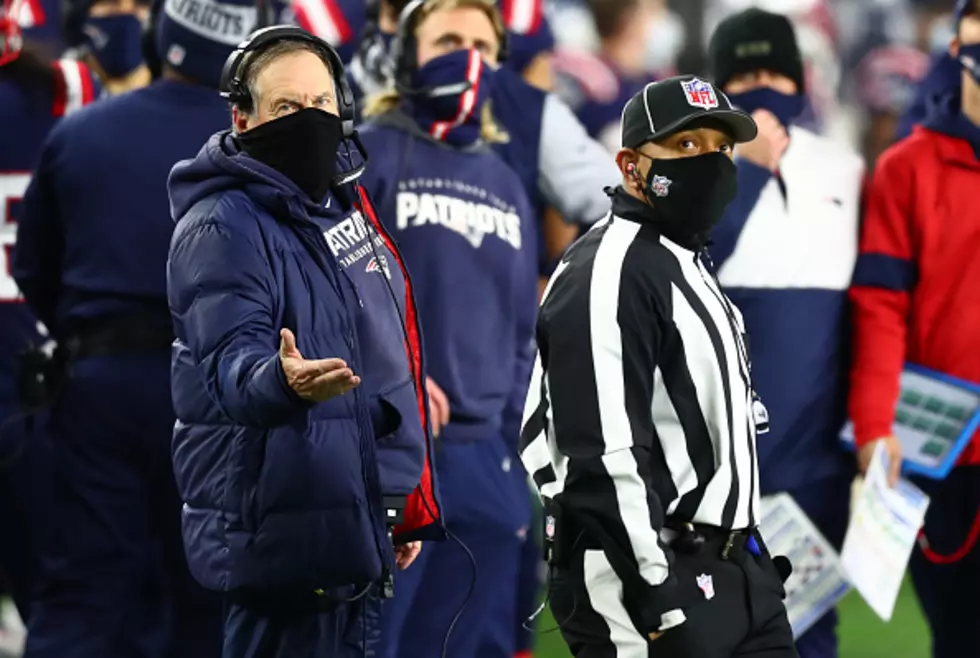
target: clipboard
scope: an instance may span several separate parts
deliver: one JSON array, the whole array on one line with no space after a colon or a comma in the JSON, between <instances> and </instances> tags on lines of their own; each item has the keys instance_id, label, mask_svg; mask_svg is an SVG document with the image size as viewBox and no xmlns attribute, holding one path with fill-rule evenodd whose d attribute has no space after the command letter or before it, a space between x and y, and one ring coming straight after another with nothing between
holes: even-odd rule
<instances>
[{"instance_id":1,"label":"clipboard","mask_svg":"<svg viewBox=\"0 0 980 658\"><path fill-rule=\"evenodd\" d=\"M903 448L902 472L939 480L946 477L980 425L980 385L914 364L906 363L901 376L899 400L896 407L893 431ZM853 424L850 419L842 429L840 439L849 450L855 450Z\"/></svg>"}]
</instances>

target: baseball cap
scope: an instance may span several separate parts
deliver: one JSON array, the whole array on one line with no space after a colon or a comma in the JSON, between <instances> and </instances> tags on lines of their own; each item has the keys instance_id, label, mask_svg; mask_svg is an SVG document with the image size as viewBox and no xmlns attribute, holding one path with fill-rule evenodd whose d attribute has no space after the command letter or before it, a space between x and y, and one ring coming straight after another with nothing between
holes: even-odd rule
<instances>
[{"instance_id":1,"label":"baseball cap","mask_svg":"<svg viewBox=\"0 0 980 658\"><path fill-rule=\"evenodd\" d=\"M686 75L669 78L648 84L628 101L624 108L622 118L622 147L634 148L646 142L661 139L681 130L694 121L705 118L714 118L729 128L738 144L753 140L757 133L756 124L750 115L733 107L726 95L709 82L692 75Z\"/></svg>"}]
</instances>

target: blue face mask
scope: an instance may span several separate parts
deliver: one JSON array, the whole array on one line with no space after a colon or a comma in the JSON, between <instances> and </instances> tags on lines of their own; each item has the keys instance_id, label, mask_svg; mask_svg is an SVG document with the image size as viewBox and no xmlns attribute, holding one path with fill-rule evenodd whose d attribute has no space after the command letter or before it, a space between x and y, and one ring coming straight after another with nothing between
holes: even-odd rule
<instances>
[{"instance_id":1,"label":"blue face mask","mask_svg":"<svg viewBox=\"0 0 980 658\"><path fill-rule=\"evenodd\" d=\"M108 78L113 79L123 77L140 66L143 61L141 45L142 31L142 21L134 14L117 14L103 17L90 17L83 26L84 41L93 56Z\"/></svg>"},{"instance_id":2,"label":"blue face mask","mask_svg":"<svg viewBox=\"0 0 980 658\"><path fill-rule=\"evenodd\" d=\"M805 105L805 98L800 94L786 95L768 87L763 87L739 94L728 94L729 99L733 104L746 112L751 113L759 109L765 109L772 113L784 127L789 127L798 116L803 112Z\"/></svg>"},{"instance_id":3,"label":"blue face mask","mask_svg":"<svg viewBox=\"0 0 980 658\"><path fill-rule=\"evenodd\" d=\"M976 44L972 44L960 45L958 60L963 69L965 69L978 84L980 84L980 43Z\"/></svg>"},{"instance_id":4,"label":"blue face mask","mask_svg":"<svg viewBox=\"0 0 980 658\"><path fill-rule=\"evenodd\" d=\"M416 93L407 97L404 107L422 129L437 140L458 146L470 145L479 140L483 107L490 94L492 72L476 50L459 50L432 59L414 73L412 81Z\"/></svg>"}]
</instances>

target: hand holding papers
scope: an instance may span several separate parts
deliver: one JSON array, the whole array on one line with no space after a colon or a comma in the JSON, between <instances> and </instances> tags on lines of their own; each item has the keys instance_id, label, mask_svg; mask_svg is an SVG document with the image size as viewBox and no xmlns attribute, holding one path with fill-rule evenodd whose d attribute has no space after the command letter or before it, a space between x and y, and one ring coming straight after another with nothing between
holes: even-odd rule
<instances>
[{"instance_id":1,"label":"hand holding papers","mask_svg":"<svg viewBox=\"0 0 980 658\"><path fill-rule=\"evenodd\" d=\"M883 445L879 443L853 505L853 512L840 557L844 568L851 582L872 609L885 621L890 620L902 580L919 530L922 526L929 500L923 492L906 480L900 480L893 489L887 483L888 459Z\"/></svg>"}]
</instances>

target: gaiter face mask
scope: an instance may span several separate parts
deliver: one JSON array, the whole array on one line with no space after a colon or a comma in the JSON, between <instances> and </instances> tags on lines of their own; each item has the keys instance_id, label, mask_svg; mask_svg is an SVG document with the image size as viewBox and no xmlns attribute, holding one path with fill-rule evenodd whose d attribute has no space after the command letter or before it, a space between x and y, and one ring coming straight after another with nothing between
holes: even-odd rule
<instances>
[{"instance_id":1,"label":"gaiter face mask","mask_svg":"<svg viewBox=\"0 0 980 658\"><path fill-rule=\"evenodd\" d=\"M729 95L729 100L737 107L750 114L759 109L765 109L772 113L783 126L787 128L800 116L805 108L805 98L799 94L784 94L768 87L763 87L742 93Z\"/></svg>"},{"instance_id":2,"label":"gaiter face mask","mask_svg":"<svg viewBox=\"0 0 980 658\"><path fill-rule=\"evenodd\" d=\"M315 108L307 108L268 122L242 133L238 137L243 150L250 156L286 176L314 201L320 203L326 196L336 173L337 151L343 137L342 120L337 116Z\"/></svg>"},{"instance_id":3,"label":"gaiter face mask","mask_svg":"<svg viewBox=\"0 0 980 658\"><path fill-rule=\"evenodd\" d=\"M958 60L960 64L971 76L980 85L980 43L976 44L961 44L959 48Z\"/></svg>"},{"instance_id":4,"label":"gaiter face mask","mask_svg":"<svg viewBox=\"0 0 980 658\"><path fill-rule=\"evenodd\" d=\"M483 107L489 97L492 72L477 50L459 50L432 59L414 73L412 83L416 92L406 99L405 108L419 126L435 139L457 146L465 146L475 143L480 136Z\"/></svg>"},{"instance_id":5,"label":"gaiter face mask","mask_svg":"<svg viewBox=\"0 0 980 658\"><path fill-rule=\"evenodd\" d=\"M89 18L83 27L84 40L91 54L108 77L114 79L122 78L139 67L143 62L141 41L143 28L141 20L134 14L119 14L107 16Z\"/></svg>"},{"instance_id":6,"label":"gaiter face mask","mask_svg":"<svg viewBox=\"0 0 980 658\"><path fill-rule=\"evenodd\" d=\"M651 165L647 175L645 193L658 219L658 227L665 236L682 246L691 249L700 248L707 239L711 230L720 220L728 204L735 199L737 191L737 171L733 162L724 154L716 152L697 156L668 159L656 159L640 154L650 160Z\"/></svg>"}]
</instances>

